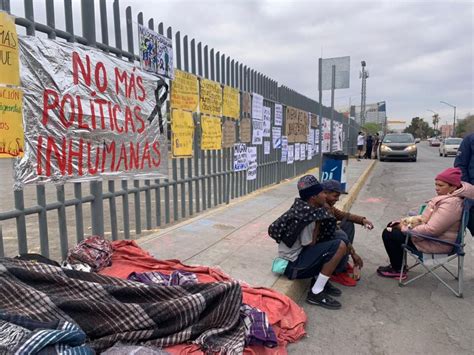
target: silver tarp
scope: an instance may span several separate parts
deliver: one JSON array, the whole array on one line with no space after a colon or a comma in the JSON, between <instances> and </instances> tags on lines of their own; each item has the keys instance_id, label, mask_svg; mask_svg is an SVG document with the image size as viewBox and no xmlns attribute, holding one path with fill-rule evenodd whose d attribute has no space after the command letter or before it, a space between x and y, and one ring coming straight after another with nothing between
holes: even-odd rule
<instances>
[{"instance_id":1,"label":"silver tarp","mask_svg":"<svg viewBox=\"0 0 474 355\"><path fill-rule=\"evenodd\" d=\"M15 189L30 183L77 181L114 177L127 178L154 178L167 176L168 155L166 125L162 120L160 113L158 83L164 80L143 71L130 63L97 50L77 44L23 36L20 40L21 86L24 91L23 106L23 116L25 135L25 155L15 163Z\"/></svg>"}]
</instances>

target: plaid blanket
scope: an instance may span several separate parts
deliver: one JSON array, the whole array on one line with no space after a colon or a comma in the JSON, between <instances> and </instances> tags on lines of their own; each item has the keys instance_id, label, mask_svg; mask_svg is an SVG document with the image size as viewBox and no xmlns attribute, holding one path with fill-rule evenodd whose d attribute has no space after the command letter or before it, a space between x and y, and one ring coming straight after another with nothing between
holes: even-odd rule
<instances>
[{"instance_id":1,"label":"plaid blanket","mask_svg":"<svg viewBox=\"0 0 474 355\"><path fill-rule=\"evenodd\" d=\"M142 343L147 345L166 346L192 341L207 352L220 352L226 354L242 353L244 347L245 329L239 317L242 298L242 291L237 281L176 286L149 285L97 274L63 269L55 266L7 258L0 258L0 309L9 314L14 314L45 322L59 320L77 324L87 335L89 345L98 351L108 348L118 341L130 344Z\"/></svg>"}]
</instances>

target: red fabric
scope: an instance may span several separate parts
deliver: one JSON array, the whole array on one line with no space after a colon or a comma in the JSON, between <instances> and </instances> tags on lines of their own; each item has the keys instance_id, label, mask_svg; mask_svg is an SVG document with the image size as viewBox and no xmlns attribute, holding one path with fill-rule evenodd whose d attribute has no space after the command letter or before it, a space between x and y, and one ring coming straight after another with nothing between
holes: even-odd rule
<instances>
[{"instance_id":1,"label":"red fabric","mask_svg":"<svg viewBox=\"0 0 474 355\"><path fill-rule=\"evenodd\" d=\"M435 180L439 180L447 183L453 186L460 187L461 185L461 176L462 174L460 169L458 168L447 168L436 176Z\"/></svg>"},{"instance_id":2,"label":"red fabric","mask_svg":"<svg viewBox=\"0 0 474 355\"><path fill-rule=\"evenodd\" d=\"M279 346L272 349L259 346L246 347L244 354L276 354L280 355L287 354L286 345L301 338L306 334L304 328L307 319L304 310L288 297L272 289L251 287L242 283L243 297L243 302L251 306L256 307L265 312L278 338ZM229 281L231 278L219 269L203 266L192 266L183 264L178 260L158 260L142 249L134 241L123 240L113 242L114 253L112 257L112 265L102 270L100 274L105 275L126 278L133 272L157 271L168 274L175 270L191 271L197 275L199 282ZM165 350L174 354L202 354L197 345L191 344L180 344L170 347Z\"/></svg>"}]
</instances>

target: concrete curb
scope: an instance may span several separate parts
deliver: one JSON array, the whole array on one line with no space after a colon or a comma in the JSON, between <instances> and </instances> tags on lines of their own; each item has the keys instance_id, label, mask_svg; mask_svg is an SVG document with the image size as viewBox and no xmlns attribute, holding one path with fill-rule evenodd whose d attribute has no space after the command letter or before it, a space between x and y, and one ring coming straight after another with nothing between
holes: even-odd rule
<instances>
[{"instance_id":1,"label":"concrete curb","mask_svg":"<svg viewBox=\"0 0 474 355\"><path fill-rule=\"evenodd\" d=\"M301 298L308 287L309 280L290 280L284 276L280 276L274 283L271 288L286 295L296 301L297 301ZM373 169L377 161L373 160L350 190L343 200L337 203L336 207L344 211L349 211L352 205L356 199L359 193Z\"/></svg>"}]
</instances>

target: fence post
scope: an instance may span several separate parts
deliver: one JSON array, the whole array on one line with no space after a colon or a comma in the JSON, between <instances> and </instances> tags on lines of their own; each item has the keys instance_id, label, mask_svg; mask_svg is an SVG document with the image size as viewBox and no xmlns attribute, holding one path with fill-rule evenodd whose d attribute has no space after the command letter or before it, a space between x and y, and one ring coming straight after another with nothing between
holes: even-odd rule
<instances>
[{"instance_id":1,"label":"fence post","mask_svg":"<svg viewBox=\"0 0 474 355\"><path fill-rule=\"evenodd\" d=\"M90 192L94 198L91 202L91 213L92 231L93 235L104 236L104 230L103 207L103 202L102 185L102 181L92 181L90 184Z\"/></svg>"}]
</instances>

